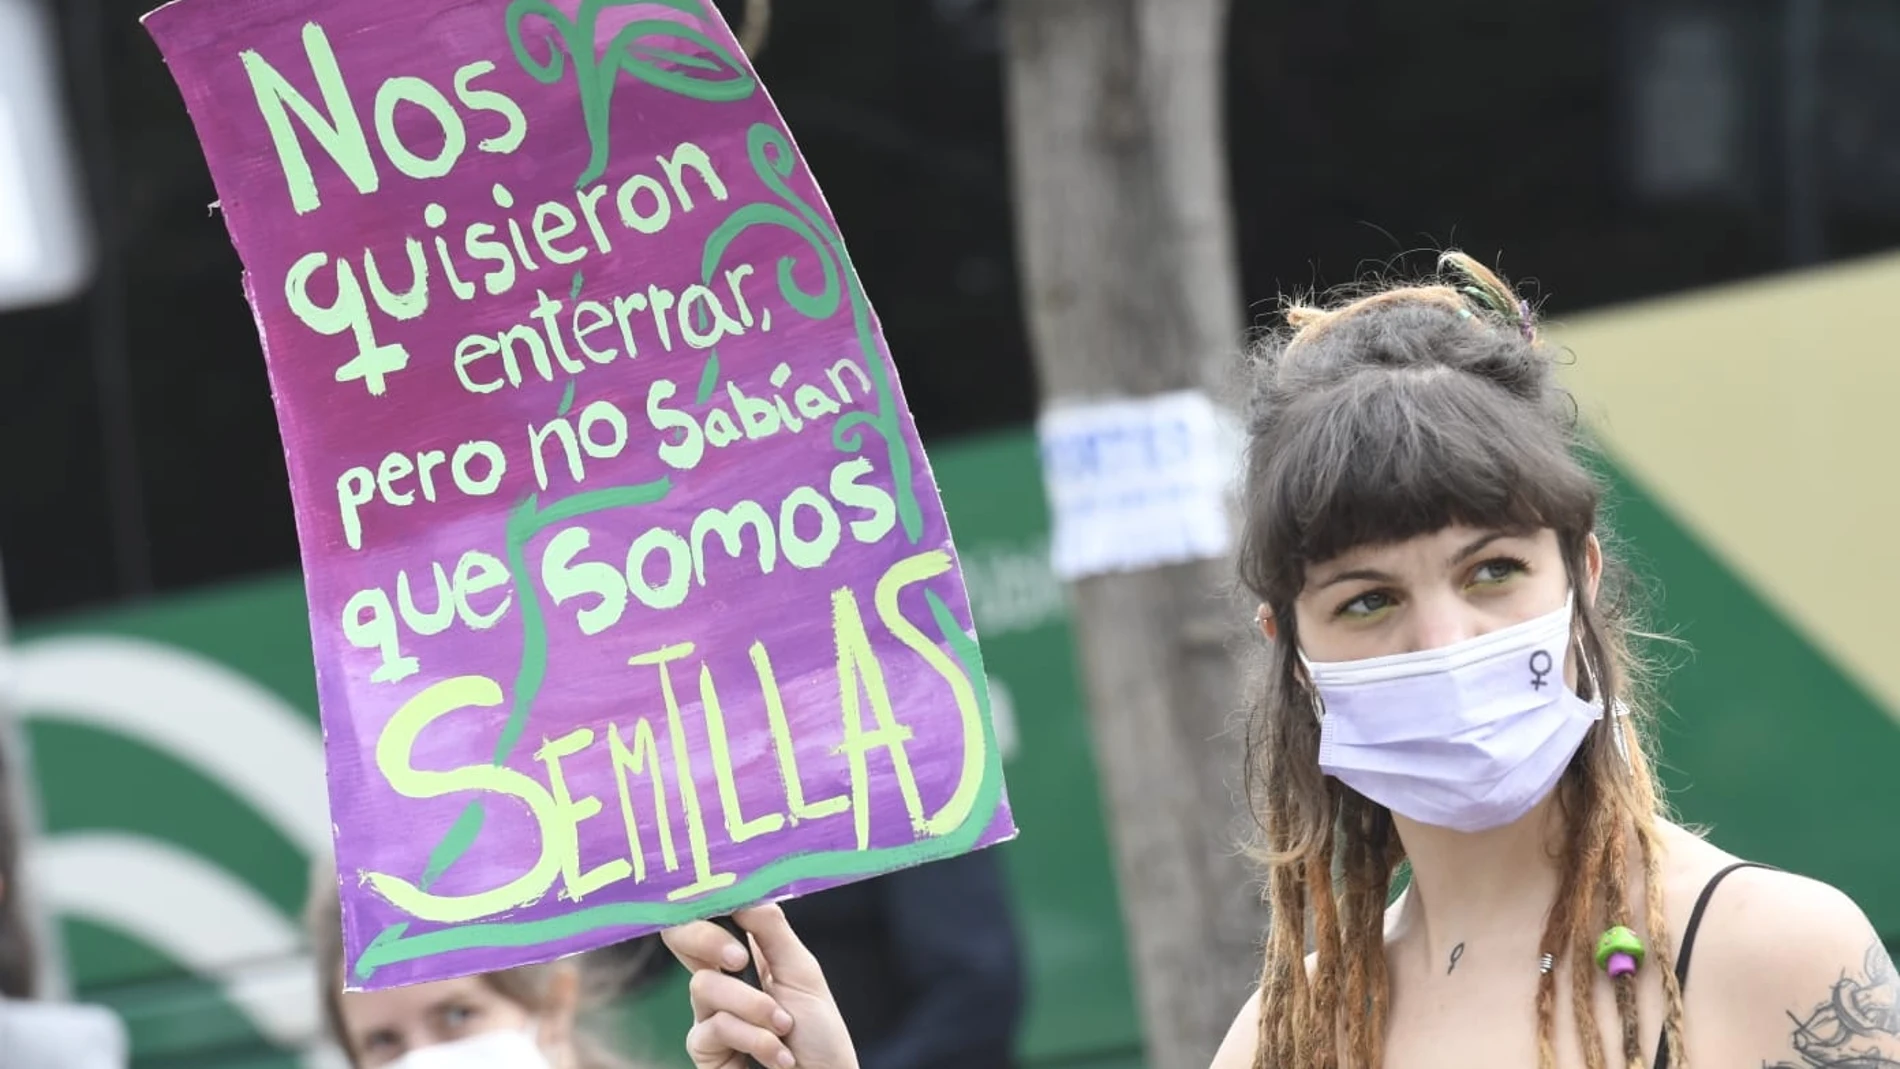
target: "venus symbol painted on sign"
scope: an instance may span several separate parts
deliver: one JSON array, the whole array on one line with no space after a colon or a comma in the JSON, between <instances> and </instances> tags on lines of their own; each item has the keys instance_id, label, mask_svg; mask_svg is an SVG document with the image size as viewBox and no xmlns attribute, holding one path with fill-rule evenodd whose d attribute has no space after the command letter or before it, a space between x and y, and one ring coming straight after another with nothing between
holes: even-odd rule
<instances>
[{"instance_id":1,"label":"venus symbol painted on sign","mask_svg":"<svg viewBox=\"0 0 1900 1069\"><path fill-rule=\"evenodd\" d=\"M717 11L699 0L453 0L404 6L360 0L175 0L145 18L181 88L206 154L260 331L286 453L309 600L350 987L374 989L549 959L680 922L979 849L1014 836L977 642L948 524L876 318L830 212L777 112Z\"/></svg>"}]
</instances>

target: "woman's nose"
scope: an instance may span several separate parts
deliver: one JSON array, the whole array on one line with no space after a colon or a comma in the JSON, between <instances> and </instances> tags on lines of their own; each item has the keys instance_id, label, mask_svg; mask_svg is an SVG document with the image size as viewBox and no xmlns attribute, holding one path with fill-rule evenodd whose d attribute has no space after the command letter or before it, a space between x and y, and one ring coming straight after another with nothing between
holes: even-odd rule
<instances>
[{"instance_id":1,"label":"woman's nose","mask_svg":"<svg viewBox=\"0 0 1900 1069\"><path fill-rule=\"evenodd\" d=\"M1475 637L1482 632L1483 622L1473 608L1462 599L1448 596L1420 596L1413 601L1408 638L1411 652L1436 649Z\"/></svg>"}]
</instances>

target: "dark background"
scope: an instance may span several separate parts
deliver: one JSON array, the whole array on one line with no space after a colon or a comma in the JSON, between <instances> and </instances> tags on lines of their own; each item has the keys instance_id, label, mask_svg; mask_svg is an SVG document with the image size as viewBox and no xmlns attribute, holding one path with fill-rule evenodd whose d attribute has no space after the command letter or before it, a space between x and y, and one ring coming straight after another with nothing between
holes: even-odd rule
<instances>
[{"instance_id":1,"label":"dark background","mask_svg":"<svg viewBox=\"0 0 1900 1069\"><path fill-rule=\"evenodd\" d=\"M1549 315L1583 310L1900 245L1900 8L1880 0L1733 0L1717 4L1551 0L1507 7L1475 0L1233 0L1228 132L1245 293L1261 315L1282 290L1346 283L1370 270L1424 266L1433 248L1455 244L1529 282ZM0 316L0 541L12 611L22 619L295 565L296 547L285 472L261 355L209 178L178 93L137 19L156 0L54 0L66 53L69 96L103 246L97 282L71 303ZM760 71L823 185L880 314L926 441L1029 421L1037 404L1014 266L995 0L778 0Z\"/></svg>"}]
</instances>

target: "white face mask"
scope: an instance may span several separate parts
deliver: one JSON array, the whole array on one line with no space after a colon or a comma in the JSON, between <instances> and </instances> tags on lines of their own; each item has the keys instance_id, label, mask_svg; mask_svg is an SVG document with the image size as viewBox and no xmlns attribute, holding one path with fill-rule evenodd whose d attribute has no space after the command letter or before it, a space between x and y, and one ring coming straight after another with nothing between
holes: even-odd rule
<instances>
[{"instance_id":1,"label":"white face mask","mask_svg":"<svg viewBox=\"0 0 1900 1069\"><path fill-rule=\"evenodd\" d=\"M1386 809L1421 823L1470 833L1503 826L1523 817L1554 788L1602 708L1575 695L1563 676L1573 620L1569 599L1561 608L1543 616L1446 647L1348 662L1305 663L1322 705L1320 768Z\"/></svg>"},{"instance_id":2,"label":"white face mask","mask_svg":"<svg viewBox=\"0 0 1900 1069\"><path fill-rule=\"evenodd\" d=\"M538 1044L534 1027L523 1030L505 1030L480 1033L450 1042L412 1049L388 1065L385 1069L551 1069L551 1063Z\"/></svg>"}]
</instances>

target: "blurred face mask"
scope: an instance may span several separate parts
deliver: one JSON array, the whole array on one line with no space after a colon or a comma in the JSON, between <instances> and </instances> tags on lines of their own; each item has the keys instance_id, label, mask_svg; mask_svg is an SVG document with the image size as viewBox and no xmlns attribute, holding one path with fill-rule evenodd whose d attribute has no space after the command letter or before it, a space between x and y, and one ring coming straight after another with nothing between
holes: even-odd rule
<instances>
[{"instance_id":1,"label":"blurred face mask","mask_svg":"<svg viewBox=\"0 0 1900 1069\"><path fill-rule=\"evenodd\" d=\"M386 1069L551 1069L551 1063L539 1046L534 1027L523 1030L506 1030L480 1033L450 1042L412 1049L388 1065Z\"/></svg>"},{"instance_id":2,"label":"blurred face mask","mask_svg":"<svg viewBox=\"0 0 1900 1069\"><path fill-rule=\"evenodd\" d=\"M1421 823L1468 833L1504 826L1524 816L1553 789L1594 722L1603 715L1600 706L1577 697L1564 679L1564 665L1572 631L1572 604L1567 598L1564 607L1542 616L1445 647L1347 662L1305 663L1321 706L1320 766L1322 770L1388 810Z\"/></svg>"}]
</instances>

